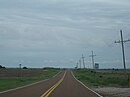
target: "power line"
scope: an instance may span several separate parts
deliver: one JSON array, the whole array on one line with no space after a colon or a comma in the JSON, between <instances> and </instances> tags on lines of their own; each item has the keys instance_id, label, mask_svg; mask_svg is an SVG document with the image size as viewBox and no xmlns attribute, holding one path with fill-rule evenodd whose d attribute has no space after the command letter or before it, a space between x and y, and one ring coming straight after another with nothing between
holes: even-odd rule
<instances>
[{"instance_id":1,"label":"power line","mask_svg":"<svg viewBox=\"0 0 130 97\"><path fill-rule=\"evenodd\" d=\"M120 30L121 40L117 41L114 42L117 43L121 43L122 47L123 60L124 69L126 69L125 56L124 43L130 41L130 39L124 40L123 37L122 30Z\"/></svg>"},{"instance_id":2,"label":"power line","mask_svg":"<svg viewBox=\"0 0 130 97\"><path fill-rule=\"evenodd\" d=\"M88 56L91 57L92 57L92 61L93 69L95 69L95 66L94 63L95 65L94 58L96 55L93 54L93 50L92 52L91 50L92 54L93 55Z\"/></svg>"}]
</instances>

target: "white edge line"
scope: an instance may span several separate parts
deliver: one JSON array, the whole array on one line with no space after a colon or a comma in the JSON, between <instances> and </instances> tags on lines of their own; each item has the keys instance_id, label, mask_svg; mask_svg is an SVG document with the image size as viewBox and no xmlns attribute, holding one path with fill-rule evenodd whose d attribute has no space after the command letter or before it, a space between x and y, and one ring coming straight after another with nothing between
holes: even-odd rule
<instances>
[{"instance_id":1,"label":"white edge line","mask_svg":"<svg viewBox=\"0 0 130 97\"><path fill-rule=\"evenodd\" d=\"M30 84L23 86L11 89L0 92L0 94L9 92L20 89L28 87L39 83L44 82L50 79L55 77L59 74L61 73L61 71L57 73L57 74L50 78L40 81Z\"/></svg>"},{"instance_id":2,"label":"white edge line","mask_svg":"<svg viewBox=\"0 0 130 97\"><path fill-rule=\"evenodd\" d=\"M102 96L93 90L88 87L80 81L75 77L72 71L71 72L72 74L75 79L86 88L88 89L97 95L97 96L102 97L104 96Z\"/></svg>"}]
</instances>

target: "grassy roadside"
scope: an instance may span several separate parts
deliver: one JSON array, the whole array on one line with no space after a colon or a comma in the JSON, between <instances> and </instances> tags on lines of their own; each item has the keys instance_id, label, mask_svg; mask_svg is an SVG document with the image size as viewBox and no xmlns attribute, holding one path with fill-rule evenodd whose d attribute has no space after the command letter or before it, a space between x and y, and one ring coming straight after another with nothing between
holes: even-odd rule
<instances>
[{"instance_id":1,"label":"grassy roadside","mask_svg":"<svg viewBox=\"0 0 130 97\"><path fill-rule=\"evenodd\" d=\"M39 73L34 76L28 77L16 77L12 78L14 77L10 78L0 78L0 91L4 91L10 89L22 86L33 83L38 81L47 79L57 74L60 70L58 69L47 69L45 70L41 70L43 71Z\"/></svg>"},{"instance_id":2,"label":"grassy roadside","mask_svg":"<svg viewBox=\"0 0 130 97\"><path fill-rule=\"evenodd\" d=\"M75 76L76 76L77 79L81 81L88 86L93 87L102 87L106 86L111 87L128 87L128 77L124 71L122 70L93 70L89 69L91 70L85 69L77 69L79 70L75 70L73 71ZM130 76L130 71L128 71L127 72Z\"/></svg>"}]
</instances>

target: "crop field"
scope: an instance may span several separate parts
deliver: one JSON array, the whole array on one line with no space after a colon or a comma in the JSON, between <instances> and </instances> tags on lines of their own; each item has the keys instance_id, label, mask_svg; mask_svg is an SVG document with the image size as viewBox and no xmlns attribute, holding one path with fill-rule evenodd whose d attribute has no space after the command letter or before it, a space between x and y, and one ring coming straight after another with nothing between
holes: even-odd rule
<instances>
[{"instance_id":1,"label":"crop field","mask_svg":"<svg viewBox=\"0 0 130 97\"><path fill-rule=\"evenodd\" d=\"M37 75L43 72L43 69L0 69L0 78L11 78L24 77L32 77Z\"/></svg>"},{"instance_id":2,"label":"crop field","mask_svg":"<svg viewBox=\"0 0 130 97\"><path fill-rule=\"evenodd\" d=\"M0 69L0 91L2 91L14 88L25 85L33 83L38 81L47 79L57 74L60 70L58 69Z\"/></svg>"},{"instance_id":3,"label":"crop field","mask_svg":"<svg viewBox=\"0 0 130 97\"><path fill-rule=\"evenodd\" d=\"M74 73L77 79L81 81L88 86L93 87L102 87L106 86L113 87L128 87L129 85L128 77L130 76L130 72L128 69L127 71L121 70L100 70L84 69L77 69L79 70L74 70Z\"/></svg>"}]
</instances>

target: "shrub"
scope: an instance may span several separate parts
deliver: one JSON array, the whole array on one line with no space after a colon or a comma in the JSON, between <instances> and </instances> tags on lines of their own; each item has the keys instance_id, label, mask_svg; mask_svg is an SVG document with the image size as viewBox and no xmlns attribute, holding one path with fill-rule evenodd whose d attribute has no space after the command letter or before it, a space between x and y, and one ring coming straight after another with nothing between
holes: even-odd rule
<instances>
[{"instance_id":1,"label":"shrub","mask_svg":"<svg viewBox=\"0 0 130 97\"><path fill-rule=\"evenodd\" d=\"M23 69L29 69L27 67L23 67Z\"/></svg>"}]
</instances>

